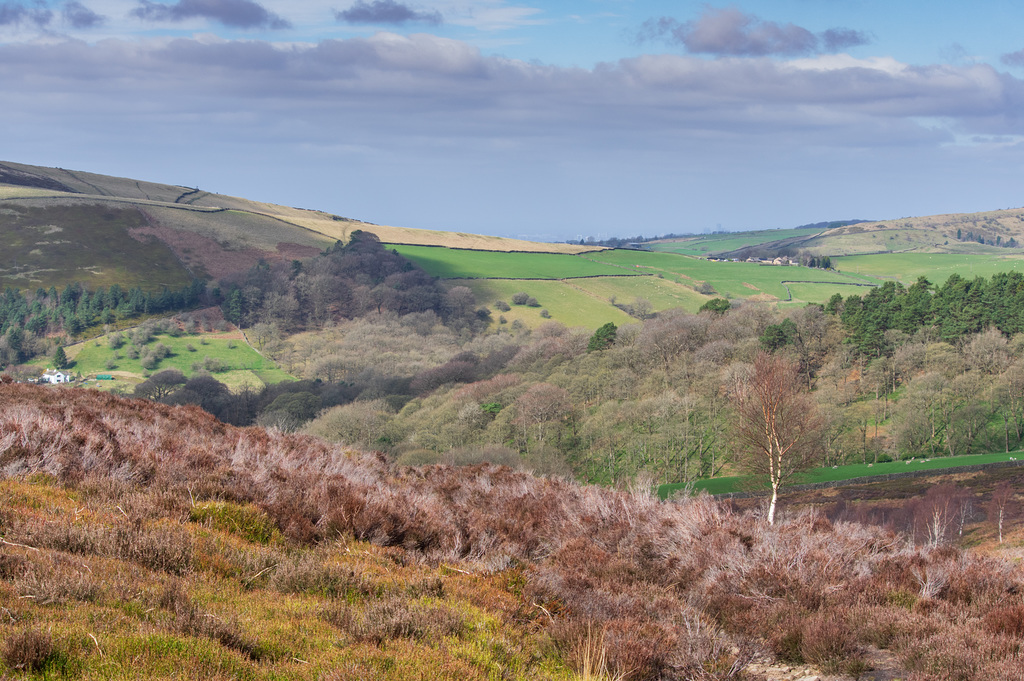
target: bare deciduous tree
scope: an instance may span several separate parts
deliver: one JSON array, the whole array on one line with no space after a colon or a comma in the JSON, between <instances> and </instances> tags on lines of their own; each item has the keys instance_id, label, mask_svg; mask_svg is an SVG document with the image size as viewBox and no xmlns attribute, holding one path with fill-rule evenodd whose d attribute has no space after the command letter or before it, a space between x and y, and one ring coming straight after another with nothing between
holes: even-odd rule
<instances>
[{"instance_id":1,"label":"bare deciduous tree","mask_svg":"<svg viewBox=\"0 0 1024 681\"><path fill-rule=\"evenodd\" d=\"M1003 543L1003 531L1006 520L1016 512L1017 505L1013 486L1008 481L1002 481L995 486L987 506L987 511L990 521L995 522L997 526L999 543Z\"/></svg>"},{"instance_id":2,"label":"bare deciduous tree","mask_svg":"<svg viewBox=\"0 0 1024 681\"><path fill-rule=\"evenodd\" d=\"M741 461L750 472L767 478L771 491L767 520L773 525L779 488L796 474L814 464L817 453L821 419L810 396L801 389L797 365L782 357L761 352L757 355L750 377L738 386L735 396L737 415L736 433L742 446Z\"/></svg>"}]
</instances>

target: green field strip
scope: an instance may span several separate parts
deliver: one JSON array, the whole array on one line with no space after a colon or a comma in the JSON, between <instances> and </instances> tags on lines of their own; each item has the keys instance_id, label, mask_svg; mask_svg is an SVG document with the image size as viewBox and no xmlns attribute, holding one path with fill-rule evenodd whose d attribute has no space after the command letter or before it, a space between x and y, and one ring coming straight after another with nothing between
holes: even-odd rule
<instances>
[{"instance_id":1,"label":"green field strip","mask_svg":"<svg viewBox=\"0 0 1024 681\"><path fill-rule=\"evenodd\" d=\"M570 327L581 327L596 329L608 321L619 325L633 323L638 321L607 301L586 291L577 288L582 281L590 282L595 280L574 280L570 283L556 280L530 280L475 279L449 283L470 288L476 297L478 305L483 305L492 310L493 325L500 326L498 319L504 317L508 325L518 321L530 328L535 328L547 322L555 321ZM538 300L541 306L534 308L514 304L509 311L503 312L496 309L493 304L500 299L510 304L512 295L520 291L525 292ZM551 318L543 318L540 312L546 308Z\"/></svg>"},{"instance_id":2,"label":"green field strip","mask_svg":"<svg viewBox=\"0 0 1024 681\"><path fill-rule=\"evenodd\" d=\"M783 280L791 284L806 281L810 284L857 284L866 283L864 277L856 277L832 271L786 266L769 266L756 263L713 261L669 253L617 250L591 255L595 260L633 267L649 272L661 274L667 278L676 275L675 279L681 283L708 282L718 295L734 298L747 298L759 294L765 294L782 302L789 297ZM836 288L848 296L846 289Z\"/></svg>"},{"instance_id":3,"label":"green field strip","mask_svg":"<svg viewBox=\"0 0 1024 681\"><path fill-rule=\"evenodd\" d=\"M791 484L796 485L848 481L852 484L869 483L873 477L922 471L941 472L948 469L1008 462L1019 458L1024 466L1024 452L1013 452L950 457L920 458L871 464L856 464L843 466L812 468ZM694 492L705 491L711 494L725 494L738 492L755 491L748 476L728 476L694 481L692 485ZM663 500L676 491L687 487L687 483L671 483L658 487L658 494Z\"/></svg>"},{"instance_id":4,"label":"green field strip","mask_svg":"<svg viewBox=\"0 0 1024 681\"><path fill-rule=\"evenodd\" d=\"M598 278L576 279L566 282L571 285L609 304L613 298L619 303L631 303L637 298L647 300L656 312L674 308L681 308L694 313L711 297L696 292L691 286L667 279L655 277L596 277Z\"/></svg>"},{"instance_id":5,"label":"green field strip","mask_svg":"<svg viewBox=\"0 0 1024 681\"><path fill-rule=\"evenodd\" d=\"M74 363L70 371L88 376L112 373L130 374L141 378L146 374L172 368L180 370L188 377L198 372L192 369L193 363L202 363L207 358L220 362L227 369L212 374L220 381L230 385L254 384L260 382L267 384L294 379L271 361L263 357L242 340L212 336L185 335L177 337L161 334L154 337L146 347L151 347L157 343L162 343L170 349L170 355L159 362L156 367L148 372L142 366L140 359L132 359L127 356L128 344L115 351L111 349L104 339L85 342L72 350ZM121 358L114 358L115 352L121 354ZM114 366L107 366L111 360Z\"/></svg>"},{"instance_id":6,"label":"green field strip","mask_svg":"<svg viewBox=\"0 0 1024 681\"><path fill-rule=\"evenodd\" d=\"M832 258L833 266L842 271L878 277L893 278L908 286L912 284L922 275L934 284L941 285L954 273L966 279L972 279L979 276L987 278L999 273L1017 271L1024 272L1024 255L1013 254L999 255L924 253L894 254L845 256Z\"/></svg>"},{"instance_id":7,"label":"green field strip","mask_svg":"<svg viewBox=\"0 0 1024 681\"><path fill-rule=\"evenodd\" d=\"M403 256L414 262L430 275L445 279L543 279L554 280L568 278L630 274L617 266L570 254L481 251L426 246L388 245Z\"/></svg>"}]
</instances>

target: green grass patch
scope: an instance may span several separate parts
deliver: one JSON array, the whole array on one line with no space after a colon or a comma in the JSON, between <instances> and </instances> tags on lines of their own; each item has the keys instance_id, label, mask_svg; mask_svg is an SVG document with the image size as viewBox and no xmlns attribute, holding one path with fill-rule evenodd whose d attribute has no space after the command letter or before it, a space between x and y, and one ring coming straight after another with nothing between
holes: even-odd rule
<instances>
[{"instance_id":1,"label":"green grass patch","mask_svg":"<svg viewBox=\"0 0 1024 681\"><path fill-rule=\"evenodd\" d=\"M705 296L695 291L691 285L670 278L648 277L602 277L574 280L569 283L574 287L597 297L610 301L614 298L619 303L630 303L638 297L650 301L653 311L659 311L674 308L681 308L694 313L712 296Z\"/></svg>"},{"instance_id":2,"label":"green grass patch","mask_svg":"<svg viewBox=\"0 0 1024 681\"><path fill-rule=\"evenodd\" d=\"M267 544L280 537L275 524L266 513L250 504L239 504L221 501L201 502L191 507L189 514L190 521L208 526L215 529L234 534L252 543Z\"/></svg>"},{"instance_id":3,"label":"green grass patch","mask_svg":"<svg viewBox=\"0 0 1024 681\"><path fill-rule=\"evenodd\" d=\"M833 266L843 272L897 280L907 286L913 284L921 276L926 276L933 284L942 285L954 272L967 279L972 279L979 276L987 278L1000 272L1024 271L1024 255L996 255L921 253L897 253L895 254L846 256L832 258Z\"/></svg>"},{"instance_id":4,"label":"green grass patch","mask_svg":"<svg viewBox=\"0 0 1024 681\"><path fill-rule=\"evenodd\" d=\"M116 350L111 349L105 338L85 342L69 349L68 355L75 361L70 371L90 378L100 374L110 374L122 379L140 380L150 373L172 368L180 370L188 377L203 369L192 365L206 365L216 379L234 390L246 386L258 388L268 384L295 379L262 356L234 334L197 334L174 337L167 334L154 335L142 349L153 348L158 342L169 348L170 354L148 370L142 365L142 355L136 359L129 358L130 342ZM111 388L111 381L97 381L94 387L90 381L90 387Z\"/></svg>"},{"instance_id":5,"label":"green grass patch","mask_svg":"<svg viewBox=\"0 0 1024 681\"><path fill-rule=\"evenodd\" d=\"M805 484L840 481L899 473L930 470L939 471L951 468L1009 461L1010 457L1024 458L1024 454L1016 452L1008 454L1004 453L949 457L921 458L871 464L856 464L841 466L834 468L815 468L806 472L799 480L795 480L793 484ZM694 491L706 491L711 494L718 494L745 491L750 480L749 476L730 476L695 481L693 485ZM682 483L673 483L660 486L657 493L663 500L676 491L687 486Z\"/></svg>"},{"instance_id":6,"label":"green grass patch","mask_svg":"<svg viewBox=\"0 0 1024 681\"><path fill-rule=\"evenodd\" d=\"M629 271L611 264L596 262L585 256L547 253L514 253L465 250L419 246L396 245L392 247L405 257L413 261L431 275L443 278L488 278L557 279L606 275L641 274L640 272Z\"/></svg>"},{"instance_id":7,"label":"green grass patch","mask_svg":"<svg viewBox=\"0 0 1024 681\"><path fill-rule=\"evenodd\" d=\"M595 279L577 280L572 282L550 281L522 281L495 279L458 281L458 285L464 285L473 290L478 304L491 308L493 324L497 325L500 317L504 317L509 326L517 320L532 329L546 322L555 321L570 327L581 326L594 329L610 321L618 325L637 321L601 297L580 289L579 283L600 281ZM522 305L512 305L509 311L503 312L493 307L496 301L501 300L511 304L512 295L518 292L525 292L536 298L541 306L535 308ZM547 309L550 318L541 317L541 311ZM620 296L624 303L633 299Z\"/></svg>"},{"instance_id":8,"label":"green grass patch","mask_svg":"<svg viewBox=\"0 0 1024 681\"><path fill-rule=\"evenodd\" d=\"M712 262L704 259L666 253L618 250L589 254L592 259L651 273L660 273L668 279L690 284L706 281L714 290L716 295L732 298L749 298L756 295L766 295L781 301L788 299L789 294L783 282L822 282L814 292L822 298L806 302L824 302L836 291L846 296L854 292L864 293L866 289L848 284L881 283L878 279L873 280L866 276L855 276L834 271L785 266L768 266L743 262Z\"/></svg>"}]
</instances>

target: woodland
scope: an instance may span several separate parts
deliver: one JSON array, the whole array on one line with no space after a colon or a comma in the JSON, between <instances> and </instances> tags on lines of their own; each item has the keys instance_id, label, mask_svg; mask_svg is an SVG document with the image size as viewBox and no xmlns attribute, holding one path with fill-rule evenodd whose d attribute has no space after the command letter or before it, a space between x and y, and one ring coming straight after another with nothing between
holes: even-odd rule
<instances>
[{"instance_id":1,"label":"woodland","mask_svg":"<svg viewBox=\"0 0 1024 681\"><path fill-rule=\"evenodd\" d=\"M658 482L684 482L736 471L736 397L746 383L758 352L772 353L792 364L820 419L815 464L823 466L1016 450L1024 438L1024 276L1014 273L970 280L955 275L938 287L923 279L908 288L891 281L862 295L835 296L824 304L782 311L769 304L712 301L697 315L672 309L620 327L608 323L596 332L549 322L531 330L520 324L491 324L492 311L478 307L467 287L445 288L368 236L306 263L255 268L239 282L223 282L225 317L245 326L257 347L301 380L233 394L209 376L153 375L137 392L170 403L197 403L231 424L259 424L304 432L378 451L403 464L494 462L601 484L624 483L643 474Z\"/></svg>"},{"instance_id":2,"label":"woodland","mask_svg":"<svg viewBox=\"0 0 1024 681\"><path fill-rule=\"evenodd\" d=\"M967 280L955 274L939 287L923 278L908 288L891 281L862 295L834 296L824 304L783 310L765 303L712 300L697 314L671 309L619 326L608 323L595 332L550 321L536 328L497 322L465 286L445 286L367 232L357 232L347 245L338 244L314 258L270 265L263 262L237 277L157 297L68 286L64 292L6 293L2 351L26 353L32 339L73 320L94 327L107 317L132 318L140 305L181 307L219 301L225 319L244 328L254 346L300 380L233 392L204 370L188 377L176 370L154 371L134 394L170 404L198 404L227 423L297 430L382 452L402 464L495 462L602 484L623 483L644 474L657 482L683 482L737 472L736 401L759 351L773 353L792 363L821 420L815 448L818 466L1016 450L1024 437L1024 275L1011 273ZM107 333L107 340L142 354L155 326L151 321L131 333ZM197 326L187 310L159 328ZM538 304L525 291L510 298L512 304Z\"/></svg>"}]
</instances>

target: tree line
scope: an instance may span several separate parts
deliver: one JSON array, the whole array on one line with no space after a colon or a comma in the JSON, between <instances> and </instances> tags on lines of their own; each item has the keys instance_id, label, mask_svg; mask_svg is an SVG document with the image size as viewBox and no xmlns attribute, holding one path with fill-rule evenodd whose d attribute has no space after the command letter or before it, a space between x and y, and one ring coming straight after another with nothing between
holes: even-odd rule
<instances>
[{"instance_id":1,"label":"tree line","mask_svg":"<svg viewBox=\"0 0 1024 681\"><path fill-rule=\"evenodd\" d=\"M125 290L117 284L91 291L80 282L69 283L59 292L55 286L26 293L8 286L0 298L0 366L24 362L36 355L52 352L55 337L73 337L92 327L115 324L119 320L131 319L192 308L208 297L206 284L200 280L193 280L190 284L178 289L163 288L158 291L147 291L137 287Z\"/></svg>"}]
</instances>

